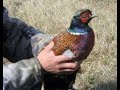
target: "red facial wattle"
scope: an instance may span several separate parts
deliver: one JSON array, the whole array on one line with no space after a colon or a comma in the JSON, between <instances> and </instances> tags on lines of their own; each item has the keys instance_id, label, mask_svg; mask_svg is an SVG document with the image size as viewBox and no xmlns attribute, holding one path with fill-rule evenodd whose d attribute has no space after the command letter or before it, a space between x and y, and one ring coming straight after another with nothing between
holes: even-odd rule
<instances>
[{"instance_id":1,"label":"red facial wattle","mask_svg":"<svg viewBox=\"0 0 120 90\"><path fill-rule=\"evenodd\" d=\"M83 23L87 23L88 21L91 17L92 16L91 13L87 12L82 14L81 14L80 18L82 22Z\"/></svg>"},{"instance_id":2,"label":"red facial wattle","mask_svg":"<svg viewBox=\"0 0 120 90\"><path fill-rule=\"evenodd\" d=\"M85 18L81 18L82 22L85 23L89 20L88 19L87 17Z\"/></svg>"}]
</instances>

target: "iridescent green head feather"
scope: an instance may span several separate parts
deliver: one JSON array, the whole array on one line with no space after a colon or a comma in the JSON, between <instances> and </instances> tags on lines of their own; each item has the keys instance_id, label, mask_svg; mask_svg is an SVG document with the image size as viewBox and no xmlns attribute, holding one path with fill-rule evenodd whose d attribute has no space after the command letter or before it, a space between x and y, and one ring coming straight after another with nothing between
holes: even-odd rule
<instances>
[{"instance_id":1,"label":"iridescent green head feather","mask_svg":"<svg viewBox=\"0 0 120 90\"><path fill-rule=\"evenodd\" d=\"M83 9L76 11L76 12L74 16L79 16L83 13L88 12L93 13L88 9Z\"/></svg>"}]
</instances>

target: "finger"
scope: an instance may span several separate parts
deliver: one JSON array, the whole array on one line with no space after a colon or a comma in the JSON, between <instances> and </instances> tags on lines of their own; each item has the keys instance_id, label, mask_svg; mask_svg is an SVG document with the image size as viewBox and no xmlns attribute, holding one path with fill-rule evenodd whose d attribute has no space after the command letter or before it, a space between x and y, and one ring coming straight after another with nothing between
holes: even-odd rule
<instances>
[{"instance_id":1,"label":"finger","mask_svg":"<svg viewBox=\"0 0 120 90\"><path fill-rule=\"evenodd\" d=\"M64 62L71 61L73 59L64 55L60 55L58 56L57 57L58 63L63 63Z\"/></svg>"},{"instance_id":2,"label":"finger","mask_svg":"<svg viewBox=\"0 0 120 90\"><path fill-rule=\"evenodd\" d=\"M56 74L71 74L75 71L72 69L62 69L57 72L54 73Z\"/></svg>"},{"instance_id":3,"label":"finger","mask_svg":"<svg viewBox=\"0 0 120 90\"><path fill-rule=\"evenodd\" d=\"M72 69L63 69L59 71L63 73L63 71L65 75L65 71L67 73L72 73L76 70Z\"/></svg>"},{"instance_id":4,"label":"finger","mask_svg":"<svg viewBox=\"0 0 120 90\"><path fill-rule=\"evenodd\" d=\"M60 65L59 63L59 68L62 69L71 69L76 70L78 68L77 63L61 63Z\"/></svg>"},{"instance_id":5,"label":"finger","mask_svg":"<svg viewBox=\"0 0 120 90\"><path fill-rule=\"evenodd\" d=\"M76 71L79 67L80 69L80 61L77 61L73 63L76 63Z\"/></svg>"},{"instance_id":6,"label":"finger","mask_svg":"<svg viewBox=\"0 0 120 90\"><path fill-rule=\"evenodd\" d=\"M49 50L48 51L52 50L53 45L54 47L54 42L52 40L45 48L45 50Z\"/></svg>"}]
</instances>

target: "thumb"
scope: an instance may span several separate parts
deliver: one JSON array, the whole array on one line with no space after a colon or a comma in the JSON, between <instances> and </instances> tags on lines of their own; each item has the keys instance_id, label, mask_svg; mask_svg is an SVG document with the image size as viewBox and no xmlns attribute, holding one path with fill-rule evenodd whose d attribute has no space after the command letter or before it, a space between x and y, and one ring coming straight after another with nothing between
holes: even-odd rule
<instances>
[{"instance_id":1,"label":"thumb","mask_svg":"<svg viewBox=\"0 0 120 90\"><path fill-rule=\"evenodd\" d=\"M52 50L53 46L54 46L54 42L52 40L45 48L45 50L49 50L48 51Z\"/></svg>"}]
</instances>

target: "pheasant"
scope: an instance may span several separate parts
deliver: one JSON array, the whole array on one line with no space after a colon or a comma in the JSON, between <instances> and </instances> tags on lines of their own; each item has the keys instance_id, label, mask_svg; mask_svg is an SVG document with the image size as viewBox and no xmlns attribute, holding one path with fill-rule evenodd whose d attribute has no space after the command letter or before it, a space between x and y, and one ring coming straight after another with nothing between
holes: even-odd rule
<instances>
[{"instance_id":1,"label":"pheasant","mask_svg":"<svg viewBox=\"0 0 120 90\"><path fill-rule=\"evenodd\" d=\"M74 55L75 60L82 62L83 60L87 58L87 57L90 53L93 48L94 44L95 36L93 31L88 24L91 20L93 18L97 16L92 16L92 12L88 9L83 9L78 11L77 11L73 17L71 21L71 25L70 26L67 30L67 31L62 32L57 35L53 38L54 45L53 50L54 54L57 55L65 54L65 52L69 52L68 56L72 55L73 57ZM68 88L71 88L73 83L74 83L77 71L72 74L68 75L65 74L63 75L48 74L46 77L44 83L45 81L45 87L46 89L44 90L56 90L53 88L58 88L58 90L68 90Z\"/></svg>"}]
</instances>

